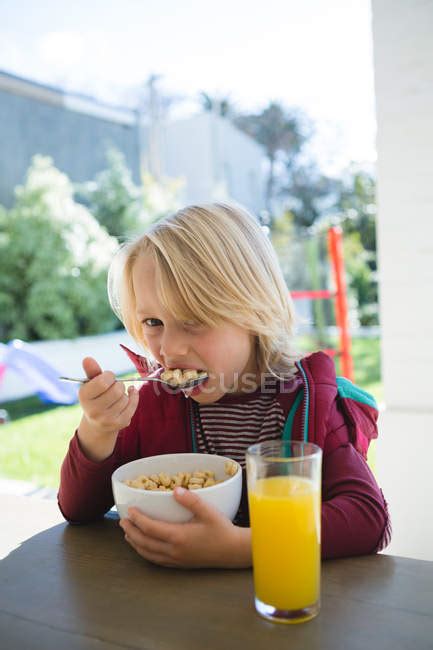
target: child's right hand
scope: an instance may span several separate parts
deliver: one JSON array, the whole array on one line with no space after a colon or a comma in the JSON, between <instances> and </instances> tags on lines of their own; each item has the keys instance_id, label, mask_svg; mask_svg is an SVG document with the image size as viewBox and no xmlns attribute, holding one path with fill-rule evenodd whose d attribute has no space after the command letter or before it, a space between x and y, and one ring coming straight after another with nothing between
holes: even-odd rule
<instances>
[{"instance_id":1,"label":"child's right hand","mask_svg":"<svg viewBox=\"0 0 433 650\"><path fill-rule=\"evenodd\" d=\"M89 381L82 385L79 391L79 400L84 413L78 431L79 440L85 454L92 460L100 461L105 459L113 452L118 432L129 424L137 408L139 399L138 391L131 386L126 395L123 382L116 380L114 373L107 371L103 372L96 360L87 356L83 361L83 368Z\"/></svg>"}]
</instances>

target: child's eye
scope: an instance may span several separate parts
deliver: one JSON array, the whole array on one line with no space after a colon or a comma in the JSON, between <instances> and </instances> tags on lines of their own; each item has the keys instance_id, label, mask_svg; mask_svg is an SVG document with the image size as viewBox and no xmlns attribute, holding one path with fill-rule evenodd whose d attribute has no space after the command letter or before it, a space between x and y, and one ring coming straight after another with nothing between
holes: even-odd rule
<instances>
[{"instance_id":1,"label":"child's eye","mask_svg":"<svg viewBox=\"0 0 433 650\"><path fill-rule=\"evenodd\" d=\"M160 325L162 325L162 321L158 320L160 319L152 318L147 318L142 321L143 323L144 324L150 327L156 327Z\"/></svg>"}]
</instances>

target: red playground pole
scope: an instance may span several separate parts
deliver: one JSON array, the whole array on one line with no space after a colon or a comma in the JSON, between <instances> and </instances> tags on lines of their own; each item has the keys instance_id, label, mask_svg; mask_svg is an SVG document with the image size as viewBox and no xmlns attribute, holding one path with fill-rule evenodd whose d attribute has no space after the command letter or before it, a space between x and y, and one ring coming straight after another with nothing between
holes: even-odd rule
<instances>
[{"instance_id":1,"label":"red playground pole","mask_svg":"<svg viewBox=\"0 0 433 650\"><path fill-rule=\"evenodd\" d=\"M349 326L347 292L344 263L342 229L339 227L333 227L328 230L328 246L333 274L333 278L335 286L335 311L336 323L340 333L340 344L341 374L349 380L354 381L354 377L353 362L351 354L351 340Z\"/></svg>"}]
</instances>

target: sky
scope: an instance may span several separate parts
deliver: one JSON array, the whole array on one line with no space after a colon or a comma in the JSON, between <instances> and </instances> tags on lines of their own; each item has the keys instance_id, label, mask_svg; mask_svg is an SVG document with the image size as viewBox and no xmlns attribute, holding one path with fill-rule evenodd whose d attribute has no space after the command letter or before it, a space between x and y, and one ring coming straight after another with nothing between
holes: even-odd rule
<instances>
[{"instance_id":1,"label":"sky","mask_svg":"<svg viewBox=\"0 0 433 650\"><path fill-rule=\"evenodd\" d=\"M375 114L370 0L267 0L263 2L240 0L115 0L76 0L66 3L59 0L0 0L0 68L18 75L91 95L104 101L120 104L129 100L152 73L160 75L160 90L183 100L177 110L196 110L199 91L229 97L239 111L258 111L273 100L305 111L316 126L310 149L326 173L337 174L352 161L367 165L375 164Z\"/></svg>"}]
</instances>

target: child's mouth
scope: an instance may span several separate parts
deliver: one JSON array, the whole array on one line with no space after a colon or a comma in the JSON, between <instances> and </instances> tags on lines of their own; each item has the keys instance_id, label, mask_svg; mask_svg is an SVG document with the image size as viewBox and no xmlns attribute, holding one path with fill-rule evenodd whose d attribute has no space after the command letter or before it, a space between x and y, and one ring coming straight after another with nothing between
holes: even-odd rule
<instances>
[{"instance_id":1,"label":"child's mouth","mask_svg":"<svg viewBox=\"0 0 433 650\"><path fill-rule=\"evenodd\" d=\"M199 394L209 379L208 371L202 369L186 368L169 368L162 372L160 378L168 384L175 391L181 390L186 397L193 396Z\"/></svg>"},{"instance_id":2,"label":"child's mouth","mask_svg":"<svg viewBox=\"0 0 433 650\"><path fill-rule=\"evenodd\" d=\"M174 388L193 387L189 384L195 385L198 384L209 376L206 370L186 368L185 369L179 368L173 368L171 369L167 369L162 372L160 378Z\"/></svg>"}]
</instances>

